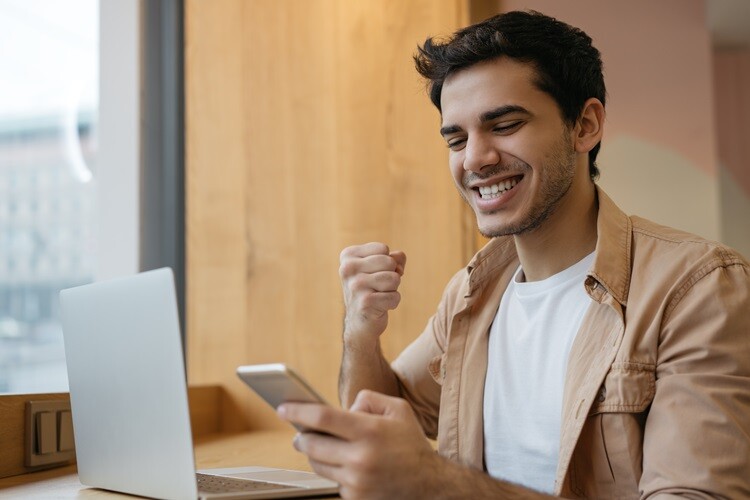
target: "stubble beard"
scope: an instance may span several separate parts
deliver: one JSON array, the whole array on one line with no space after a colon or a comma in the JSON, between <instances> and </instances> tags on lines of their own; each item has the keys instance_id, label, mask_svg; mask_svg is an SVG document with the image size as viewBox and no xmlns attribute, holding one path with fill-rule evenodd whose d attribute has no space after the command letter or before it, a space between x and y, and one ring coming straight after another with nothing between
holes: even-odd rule
<instances>
[{"instance_id":1,"label":"stubble beard","mask_svg":"<svg viewBox=\"0 0 750 500\"><path fill-rule=\"evenodd\" d=\"M545 175L541 180L539 199L533 204L524 218L516 224L504 224L499 227L487 229L479 228L480 233L487 238L511 235L520 235L532 232L543 224L557 208L572 186L576 168L574 147L564 138L539 171ZM525 174L532 171L531 166L522 160L518 160L506 166L499 166L482 175L483 178L490 177L505 170ZM496 211L485 214L490 216L500 212ZM466 196L461 192L463 199L468 203ZM479 223L479 215L477 214L477 223Z\"/></svg>"}]
</instances>

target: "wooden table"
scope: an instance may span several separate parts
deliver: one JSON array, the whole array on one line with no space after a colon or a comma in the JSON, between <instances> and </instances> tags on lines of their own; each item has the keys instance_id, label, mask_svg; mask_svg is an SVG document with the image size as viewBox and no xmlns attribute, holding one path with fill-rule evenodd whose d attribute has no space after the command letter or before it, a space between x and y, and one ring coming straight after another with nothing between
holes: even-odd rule
<instances>
[{"instance_id":1,"label":"wooden table","mask_svg":"<svg viewBox=\"0 0 750 500\"><path fill-rule=\"evenodd\" d=\"M306 458L294 450L291 443L294 435L294 429L285 430L258 431L236 434L215 434L196 439L195 445L197 468L234 467L257 465L311 471ZM79 481L75 464L66 467L0 479L0 498L34 499L131 498L135 497L83 486Z\"/></svg>"}]
</instances>

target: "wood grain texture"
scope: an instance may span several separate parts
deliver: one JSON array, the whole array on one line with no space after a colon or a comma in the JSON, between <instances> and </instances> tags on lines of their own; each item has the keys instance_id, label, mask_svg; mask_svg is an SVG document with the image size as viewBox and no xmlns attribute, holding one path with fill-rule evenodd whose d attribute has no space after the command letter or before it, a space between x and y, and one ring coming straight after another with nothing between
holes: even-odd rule
<instances>
[{"instance_id":1,"label":"wood grain texture","mask_svg":"<svg viewBox=\"0 0 750 500\"><path fill-rule=\"evenodd\" d=\"M61 400L69 401L69 395L65 393L52 393L50 394L10 395L4 395L0 397L0 477L6 477L21 474L35 470L24 465L25 416L25 406L27 401L38 401Z\"/></svg>"},{"instance_id":2,"label":"wood grain texture","mask_svg":"<svg viewBox=\"0 0 750 500\"><path fill-rule=\"evenodd\" d=\"M331 401L335 403L343 309L338 272L338 254L345 246L379 240L407 253L409 260L401 289L403 300L382 340L386 354L393 358L422 330L450 276L464 265L476 247L475 231L454 188L447 167L447 151L439 135L439 114L430 104L411 59L417 45L430 35L448 34L469 21L466 1L396 0L223 0L213 1L189 0L186 4L187 329L189 381L225 385L242 418L232 421L233 411L225 411L224 429L267 428L281 426L272 412L235 378L236 365L283 361L297 369Z\"/></svg>"},{"instance_id":3,"label":"wood grain texture","mask_svg":"<svg viewBox=\"0 0 750 500\"><path fill-rule=\"evenodd\" d=\"M236 434L213 434L196 440L195 450L196 464L198 468L242 467L256 465L310 471L310 467L303 455L295 451L291 444L295 431L290 427L286 429ZM0 479L0 498L29 499L61 499L102 498L106 499L123 498L133 499L133 496L83 486L79 481L75 464L62 468Z\"/></svg>"},{"instance_id":4,"label":"wood grain texture","mask_svg":"<svg viewBox=\"0 0 750 500\"><path fill-rule=\"evenodd\" d=\"M245 328L245 304L247 267L244 221L245 202L244 179L245 156L244 115L235 109L241 107L244 87L240 45L243 35L242 14L244 1L220 1L188 3L185 8L186 110L186 236L187 353L189 380L199 384L221 384L231 376L236 353L241 352ZM224 426L237 430L245 428L244 419L227 413L228 422L223 422Z\"/></svg>"}]
</instances>

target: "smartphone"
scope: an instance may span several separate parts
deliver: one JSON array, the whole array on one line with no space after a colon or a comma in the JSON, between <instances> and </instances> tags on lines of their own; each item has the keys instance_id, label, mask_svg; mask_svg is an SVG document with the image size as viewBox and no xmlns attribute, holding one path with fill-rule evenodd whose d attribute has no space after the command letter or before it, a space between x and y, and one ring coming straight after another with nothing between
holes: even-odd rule
<instances>
[{"instance_id":1,"label":"smartphone","mask_svg":"<svg viewBox=\"0 0 750 500\"><path fill-rule=\"evenodd\" d=\"M277 363L273 364L247 365L237 367L237 375L263 399L274 408L286 402L306 402L327 404L323 398L300 376L284 364Z\"/></svg>"}]
</instances>

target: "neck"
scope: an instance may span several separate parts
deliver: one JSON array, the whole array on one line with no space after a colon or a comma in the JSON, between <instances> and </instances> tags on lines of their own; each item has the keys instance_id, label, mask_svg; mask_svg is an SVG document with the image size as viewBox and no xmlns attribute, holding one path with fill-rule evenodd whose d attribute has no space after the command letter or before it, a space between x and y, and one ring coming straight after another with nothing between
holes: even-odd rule
<instances>
[{"instance_id":1,"label":"neck","mask_svg":"<svg viewBox=\"0 0 750 500\"><path fill-rule=\"evenodd\" d=\"M515 236L516 247L526 281L539 281L554 275L576 263L595 250L597 237L597 221L598 207L594 184L589 181L585 183L574 182L570 189L554 212L537 229Z\"/></svg>"}]
</instances>

